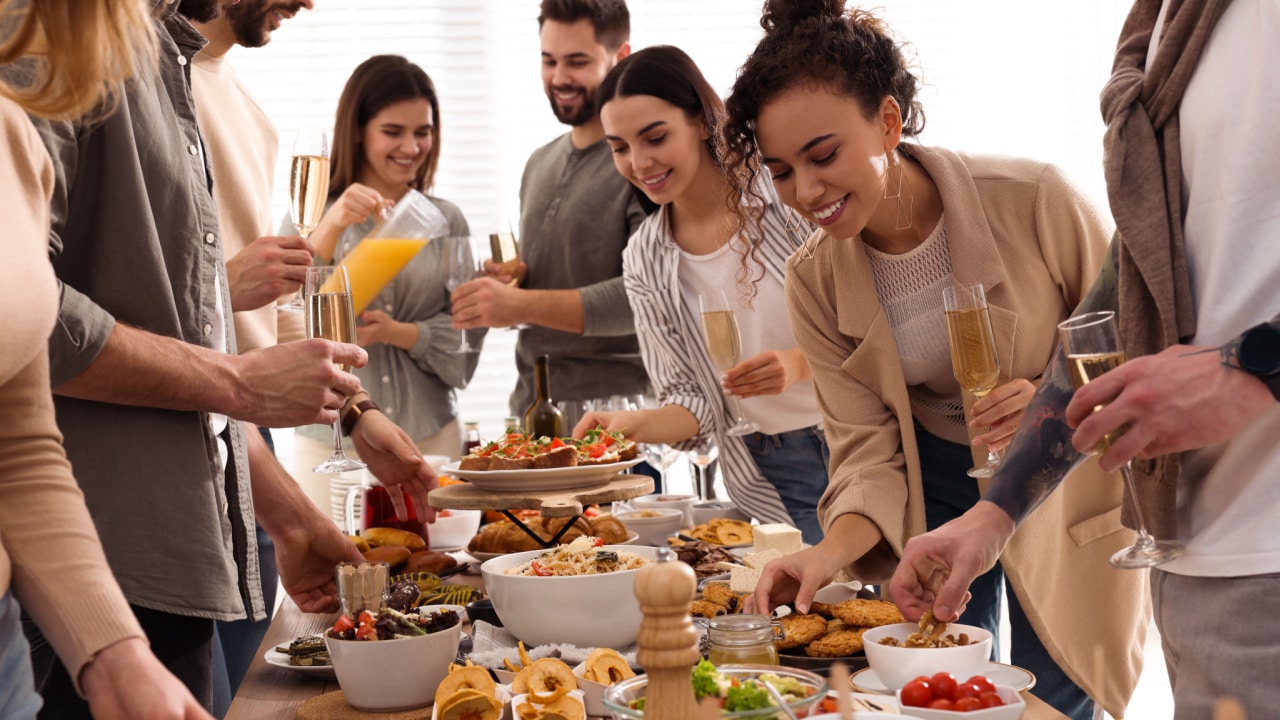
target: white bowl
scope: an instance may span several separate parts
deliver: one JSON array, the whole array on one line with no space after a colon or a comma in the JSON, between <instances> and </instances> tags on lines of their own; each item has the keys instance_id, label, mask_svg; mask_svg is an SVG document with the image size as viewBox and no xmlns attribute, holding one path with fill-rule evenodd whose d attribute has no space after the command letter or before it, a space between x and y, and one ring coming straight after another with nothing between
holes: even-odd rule
<instances>
[{"instance_id":1,"label":"white bowl","mask_svg":"<svg viewBox=\"0 0 1280 720\"><path fill-rule=\"evenodd\" d=\"M427 524L430 549L434 550L463 548L477 532L483 512L479 510L438 510L435 521Z\"/></svg>"},{"instance_id":2,"label":"white bowl","mask_svg":"<svg viewBox=\"0 0 1280 720\"><path fill-rule=\"evenodd\" d=\"M568 643L584 648L607 647L624 648L635 642L642 617L633 587L637 569L602 574L564 577L535 577L508 575L504 571L526 562L544 552L535 550L496 557L483 563L481 569L484 585L505 628L530 646L552 643ZM637 545L631 546L611 545L603 548L634 553L652 562L657 556L657 548Z\"/></svg>"},{"instance_id":3,"label":"white bowl","mask_svg":"<svg viewBox=\"0 0 1280 720\"><path fill-rule=\"evenodd\" d=\"M614 516L625 524L628 529L638 534L638 543L645 545L667 547L667 538L678 534L684 520L684 514L679 508L645 508L615 513Z\"/></svg>"},{"instance_id":4,"label":"white bowl","mask_svg":"<svg viewBox=\"0 0 1280 720\"><path fill-rule=\"evenodd\" d=\"M731 500L707 500L695 502L691 510L691 525L696 526L706 523L715 518L725 518L750 522L751 516L739 509Z\"/></svg>"},{"instance_id":5,"label":"white bowl","mask_svg":"<svg viewBox=\"0 0 1280 720\"><path fill-rule=\"evenodd\" d=\"M912 648L879 644L882 638L891 637L901 642L919 629L917 623L901 623L869 629L863 635L864 650L869 664L886 687L895 691L919 675L930 676L944 670L963 680L983 672L991 658L991 633L981 627L949 623L944 634L958 635L965 632L970 640L970 645L941 648Z\"/></svg>"},{"instance_id":6,"label":"white bowl","mask_svg":"<svg viewBox=\"0 0 1280 720\"><path fill-rule=\"evenodd\" d=\"M1005 704L999 707L965 711L950 711L916 707L902 706L903 712L908 712L922 720L1020 720L1027 706L1020 694L1013 687L997 685L996 690ZM901 690L895 693L901 705Z\"/></svg>"},{"instance_id":7,"label":"white bowl","mask_svg":"<svg viewBox=\"0 0 1280 720\"><path fill-rule=\"evenodd\" d=\"M692 510L694 503L698 501L698 497L694 495L657 494L638 497L631 500L630 503L634 509L646 509L675 508L681 510L684 516L683 522L685 527L693 527Z\"/></svg>"},{"instance_id":8,"label":"white bowl","mask_svg":"<svg viewBox=\"0 0 1280 720\"><path fill-rule=\"evenodd\" d=\"M334 672L349 704L356 709L371 712L397 711L423 707L433 702L435 689L448 673L448 666L456 657L466 610L460 605L432 605L421 608L422 612L448 609L459 613L459 622L450 628L423 636L382 641L341 640L324 635Z\"/></svg>"}]
</instances>

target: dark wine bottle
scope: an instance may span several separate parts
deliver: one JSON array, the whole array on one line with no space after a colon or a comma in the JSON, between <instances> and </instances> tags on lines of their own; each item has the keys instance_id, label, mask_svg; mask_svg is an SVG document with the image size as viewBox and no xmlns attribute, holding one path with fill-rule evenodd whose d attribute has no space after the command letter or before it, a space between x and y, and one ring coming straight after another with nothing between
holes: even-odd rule
<instances>
[{"instance_id":1,"label":"dark wine bottle","mask_svg":"<svg viewBox=\"0 0 1280 720\"><path fill-rule=\"evenodd\" d=\"M537 358L535 368L535 381L536 397L534 402L526 412L524 418L524 430L534 437L560 437L564 435L563 415L551 399L548 364L550 359L545 355Z\"/></svg>"}]
</instances>

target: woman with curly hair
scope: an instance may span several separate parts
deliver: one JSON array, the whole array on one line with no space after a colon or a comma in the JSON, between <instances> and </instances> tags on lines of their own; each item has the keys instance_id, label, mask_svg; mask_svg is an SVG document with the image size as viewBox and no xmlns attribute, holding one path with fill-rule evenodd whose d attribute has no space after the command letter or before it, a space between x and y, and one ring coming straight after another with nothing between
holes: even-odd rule
<instances>
[{"instance_id":1,"label":"woman with curly hair","mask_svg":"<svg viewBox=\"0 0 1280 720\"><path fill-rule=\"evenodd\" d=\"M1102 266L1110 229L1101 214L1051 165L1026 159L960 153L915 142L925 124L915 78L884 22L862 10L845 11L842 0L769 0L761 22L766 34L742 68L727 104L726 140L731 161L751 177L767 171L781 200L820 228L788 262L787 295L793 329L812 369L832 456L830 485L820 508L826 539L815 547L769 564L752 601L759 607L792 600L806 609L815 590L843 568L867 583L888 580L908 538L947 522L980 501L980 485L965 472L987 449L1007 445L1056 346L1056 324L1070 315ZM959 620L995 631L1006 580L1012 632L1012 660L1036 674L1035 694L1071 717L1085 720L1093 715L1091 697L1120 717L1138 679L1148 612L1145 575L1113 569L1106 558L1133 538L1119 523L1122 483L1090 462L1066 481L1069 491L1045 503L1014 537L999 566L977 581ZM978 401L961 390L952 373L942 300L943 287L977 283L985 286L1001 369L998 386ZM1107 661L1107 673L1092 672L1099 651Z\"/></svg>"}]
</instances>

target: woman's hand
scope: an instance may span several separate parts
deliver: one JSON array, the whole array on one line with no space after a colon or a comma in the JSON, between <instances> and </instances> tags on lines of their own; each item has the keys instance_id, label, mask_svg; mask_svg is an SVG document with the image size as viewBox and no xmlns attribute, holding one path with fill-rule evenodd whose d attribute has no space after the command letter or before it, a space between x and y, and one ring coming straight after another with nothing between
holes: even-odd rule
<instances>
[{"instance_id":1,"label":"woman's hand","mask_svg":"<svg viewBox=\"0 0 1280 720\"><path fill-rule=\"evenodd\" d=\"M776 606L793 602L797 612L808 613L816 591L827 584L843 566L838 557L820 544L782 557L766 564L754 594L746 599L745 612L769 615Z\"/></svg>"},{"instance_id":2,"label":"woman's hand","mask_svg":"<svg viewBox=\"0 0 1280 720\"><path fill-rule=\"evenodd\" d=\"M1000 451L1009 445L1016 430L1035 392L1035 386L1030 381L1019 378L996 388L984 397L976 401L973 406L973 417L969 424L971 428L987 428L982 434L975 436L972 441L973 446L989 446L996 451Z\"/></svg>"},{"instance_id":3,"label":"woman's hand","mask_svg":"<svg viewBox=\"0 0 1280 720\"><path fill-rule=\"evenodd\" d=\"M321 225L326 224L341 231L352 225L362 223L375 213L394 204L373 189L358 183L352 183L326 211L321 220Z\"/></svg>"},{"instance_id":4,"label":"woman's hand","mask_svg":"<svg viewBox=\"0 0 1280 720\"><path fill-rule=\"evenodd\" d=\"M647 411L616 411L602 412L592 411L586 413L572 430L572 436L576 439L583 439L588 431L599 427L611 432L618 432L637 442L645 442L642 429Z\"/></svg>"},{"instance_id":5,"label":"woman's hand","mask_svg":"<svg viewBox=\"0 0 1280 720\"><path fill-rule=\"evenodd\" d=\"M363 324L357 327L357 344L364 348L377 343L384 343L404 349L412 348L417 340L418 328L415 324L395 321L391 317L381 310L366 310L360 314L360 319Z\"/></svg>"},{"instance_id":6,"label":"woman's hand","mask_svg":"<svg viewBox=\"0 0 1280 720\"><path fill-rule=\"evenodd\" d=\"M722 386L726 394L733 395L743 399L762 395L774 395L782 393L790 385L812 377L807 361L798 347L786 350L767 350L743 361L726 372L722 378Z\"/></svg>"}]
</instances>

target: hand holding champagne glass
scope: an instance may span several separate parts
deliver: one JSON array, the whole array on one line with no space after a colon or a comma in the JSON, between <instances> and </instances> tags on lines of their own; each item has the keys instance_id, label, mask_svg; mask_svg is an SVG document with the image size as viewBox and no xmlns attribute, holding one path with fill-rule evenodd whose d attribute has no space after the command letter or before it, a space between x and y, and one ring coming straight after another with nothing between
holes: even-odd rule
<instances>
[{"instance_id":1,"label":"hand holding champagne glass","mask_svg":"<svg viewBox=\"0 0 1280 720\"><path fill-rule=\"evenodd\" d=\"M988 394L997 384L1000 369L983 285L977 284L952 286L943 288L943 298L954 376L962 388L980 399ZM970 469L967 473L971 478L991 477L1001 460L999 454L989 446L986 465Z\"/></svg>"},{"instance_id":2,"label":"hand holding champagne glass","mask_svg":"<svg viewBox=\"0 0 1280 720\"><path fill-rule=\"evenodd\" d=\"M1073 388L1077 389L1124 363L1126 359L1125 353L1120 349L1113 311L1089 313L1068 319L1058 325L1062 345L1067 361L1069 374ZM1121 569L1140 569L1159 565L1181 556L1185 548L1180 542L1165 540L1157 540L1147 532L1139 504L1130 464L1126 462L1120 470L1132 504L1138 538L1134 544L1115 553L1110 559L1110 564ZM1126 429L1122 427L1105 436L1092 453L1104 452Z\"/></svg>"},{"instance_id":3,"label":"hand holding champagne glass","mask_svg":"<svg viewBox=\"0 0 1280 720\"><path fill-rule=\"evenodd\" d=\"M493 233L489 235L491 258L494 263L500 266L500 272L511 277L508 285L513 287L520 282L518 277L520 261L519 249L514 232L505 232Z\"/></svg>"},{"instance_id":4,"label":"hand holding champagne glass","mask_svg":"<svg viewBox=\"0 0 1280 720\"><path fill-rule=\"evenodd\" d=\"M307 238L318 224L323 214L328 196L329 174L329 147L326 133L322 130L304 128L299 130L295 139L290 175L290 209L295 228L300 236ZM279 306L283 309L303 310L303 301L300 293Z\"/></svg>"},{"instance_id":5,"label":"hand holding champagne glass","mask_svg":"<svg viewBox=\"0 0 1280 720\"><path fill-rule=\"evenodd\" d=\"M739 363L741 352L741 340L735 316L723 288L700 293L699 300L702 323L709 354L713 362L723 374ZM759 426L744 417L738 397L726 395L734 424L724 432L731 435L740 436L757 431Z\"/></svg>"},{"instance_id":6,"label":"hand holding champagne glass","mask_svg":"<svg viewBox=\"0 0 1280 720\"><path fill-rule=\"evenodd\" d=\"M321 338L333 341L354 344L356 340L355 323L349 280L345 268L341 266L308 267L303 289L306 311L306 332L308 338ZM341 435L341 419L333 423L334 437L334 450L331 458L312 469L318 473L338 473L366 468L365 464L347 457L343 449ZM350 370L349 366L341 365L344 371Z\"/></svg>"}]
</instances>

